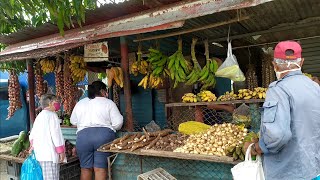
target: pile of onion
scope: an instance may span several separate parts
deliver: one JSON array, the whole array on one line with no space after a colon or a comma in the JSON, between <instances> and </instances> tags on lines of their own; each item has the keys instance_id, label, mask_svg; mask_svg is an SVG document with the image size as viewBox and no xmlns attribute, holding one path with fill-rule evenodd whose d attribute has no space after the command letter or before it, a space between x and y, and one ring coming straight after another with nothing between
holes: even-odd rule
<instances>
[{"instance_id":1,"label":"pile of onion","mask_svg":"<svg viewBox=\"0 0 320 180\"><path fill-rule=\"evenodd\" d=\"M216 124L207 131L203 133L192 135L188 138L184 146L177 148L174 152L186 153L211 155L226 156L225 150L229 147L234 146L234 147L241 146L244 138L247 134L248 130L245 128L230 123L226 124Z\"/></svg>"},{"instance_id":2,"label":"pile of onion","mask_svg":"<svg viewBox=\"0 0 320 180\"><path fill-rule=\"evenodd\" d=\"M70 66L70 60L68 56L65 60L64 67L64 72L63 70L64 76L63 74L64 79L63 80L64 84L63 101L64 110L65 114L69 115L70 116L74 107L77 102L77 99L76 99L78 95L78 89L76 85L74 83L72 78L71 73L69 66Z\"/></svg>"},{"instance_id":3,"label":"pile of onion","mask_svg":"<svg viewBox=\"0 0 320 180\"><path fill-rule=\"evenodd\" d=\"M8 120L13 116L16 111L22 107L22 103L20 97L20 86L17 74L13 71L8 72L10 73L8 84L8 92L9 100L8 115L7 120Z\"/></svg>"}]
</instances>

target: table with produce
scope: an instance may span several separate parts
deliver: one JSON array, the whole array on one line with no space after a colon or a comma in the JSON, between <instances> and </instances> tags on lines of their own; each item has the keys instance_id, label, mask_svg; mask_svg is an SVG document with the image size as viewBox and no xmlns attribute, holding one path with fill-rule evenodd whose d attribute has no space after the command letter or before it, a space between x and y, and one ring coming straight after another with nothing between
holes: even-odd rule
<instances>
[{"instance_id":1,"label":"table with produce","mask_svg":"<svg viewBox=\"0 0 320 180\"><path fill-rule=\"evenodd\" d=\"M147 132L144 128L144 132L130 133L116 139L112 142L104 145L99 148L99 151L106 152L133 154L147 156L170 157L170 158L202 160L206 161L227 163L232 164L236 164L240 160L244 160L244 156L242 148L245 141L251 141L251 138L257 138L257 134L250 132L242 125L235 125L230 123L216 124L211 126L195 121L189 121L180 124L178 133L169 129L153 132Z\"/></svg>"},{"instance_id":2,"label":"table with produce","mask_svg":"<svg viewBox=\"0 0 320 180\"><path fill-rule=\"evenodd\" d=\"M17 163L22 163L26 159L29 154L28 149L29 151L30 144L28 135L25 131L21 131L16 139L15 137L14 137L7 140L2 140L0 143L0 160L2 160L11 161ZM76 152L75 145L74 145L67 140L65 142L66 151L67 163L72 162L78 160Z\"/></svg>"}]
</instances>

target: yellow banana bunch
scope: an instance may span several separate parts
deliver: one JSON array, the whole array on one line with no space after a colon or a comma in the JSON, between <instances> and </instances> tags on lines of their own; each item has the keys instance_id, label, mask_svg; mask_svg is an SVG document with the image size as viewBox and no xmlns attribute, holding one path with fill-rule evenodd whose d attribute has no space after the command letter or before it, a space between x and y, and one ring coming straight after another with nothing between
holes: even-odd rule
<instances>
[{"instance_id":1,"label":"yellow banana bunch","mask_svg":"<svg viewBox=\"0 0 320 180\"><path fill-rule=\"evenodd\" d=\"M163 87L163 79L158 76L155 76L151 74L149 78L149 88L155 88L159 87L160 83Z\"/></svg>"},{"instance_id":2,"label":"yellow banana bunch","mask_svg":"<svg viewBox=\"0 0 320 180\"><path fill-rule=\"evenodd\" d=\"M130 74L134 74L132 75L137 76L139 72L139 66L138 61L134 61L131 66L130 69Z\"/></svg>"},{"instance_id":3,"label":"yellow banana bunch","mask_svg":"<svg viewBox=\"0 0 320 180\"><path fill-rule=\"evenodd\" d=\"M139 73L144 75L148 73L148 69L149 65L147 61L143 60L140 62L139 69Z\"/></svg>"},{"instance_id":4,"label":"yellow banana bunch","mask_svg":"<svg viewBox=\"0 0 320 180\"><path fill-rule=\"evenodd\" d=\"M218 101L228 101L237 100L238 99L238 95L236 94L232 91L231 92L227 92L223 95L218 98Z\"/></svg>"},{"instance_id":5,"label":"yellow banana bunch","mask_svg":"<svg viewBox=\"0 0 320 180\"><path fill-rule=\"evenodd\" d=\"M133 62L133 63L130 68L130 73L134 75L135 76L137 76L140 72L140 74L144 75L148 73L148 69L149 65L147 61L143 60L141 61L137 61Z\"/></svg>"},{"instance_id":6,"label":"yellow banana bunch","mask_svg":"<svg viewBox=\"0 0 320 180\"><path fill-rule=\"evenodd\" d=\"M83 57L81 56L77 56L73 55L71 56L70 57L70 63L69 67L71 71L71 75L74 82L75 83L77 83L84 80L85 77L87 72L86 69L86 64Z\"/></svg>"},{"instance_id":7,"label":"yellow banana bunch","mask_svg":"<svg viewBox=\"0 0 320 180\"><path fill-rule=\"evenodd\" d=\"M153 88L158 88L161 84L163 87L163 83L164 83L162 78L158 76L154 76L153 74L149 74L147 75L142 79L138 85L138 86L142 86L144 89L148 88L148 87L152 89Z\"/></svg>"},{"instance_id":8,"label":"yellow banana bunch","mask_svg":"<svg viewBox=\"0 0 320 180\"><path fill-rule=\"evenodd\" d=\"M203 90L205 91L201 91L198 95L201 99L202 102L212 102L217 100L217 98L211 91Z\"/></svg>"},{"instance_id":9,"label":"yellow banana bunch","mask_svg":"<svg viewBox=\"0 0 320 180\"><path fill-rule=\"evenodd\" d=\"M141 82L137 85L143 87L145 90L147 88L149 79L149 75L147 75L140 81Z\"/></svg>"},{"instance_id":10,"label":"yellow banana bunch","mask_svg":"<svg viewBox=\"0 0 320 180\"><path fill-rule=\"evenodd\" d=\"M41 68L44 73L50 73L54 71L55 67L55 61L51 60L50 60L46 58L47 59L44 59L40 60L40 62Z\"/></svg>"},{"instance_id":11,"label":"yellow banana bunch","mask_svg":"<svg viewBox=\"0 0 320 180\"><path fill-rule=\"evenodd\" d=\"M240 89L238 92L238 99L246 99L244 100L253 99L265 99L266 95L267 88L257 87L256 86L253 91L248 89Z\"/></svg>"},{"instance_id":12,"label":"yellow banana bunch","mask_svg":"<svg viewBox=\"0 0 320 180\"><path fill-rule=\"evenodd\" d=\"M191 93L188 93L184 94L182 98L182 102L187 103L191 103L198 102L198 98L195 94Z\"/></svg>"}]
</instances>

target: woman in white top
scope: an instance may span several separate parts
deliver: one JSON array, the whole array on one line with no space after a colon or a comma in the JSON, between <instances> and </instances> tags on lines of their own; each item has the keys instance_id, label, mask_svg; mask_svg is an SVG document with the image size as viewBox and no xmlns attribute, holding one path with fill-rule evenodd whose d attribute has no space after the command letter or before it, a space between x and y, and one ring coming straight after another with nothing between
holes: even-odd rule
<instances>
[{"instance_id":1,"label":"woman in white top","mask_svg":"<svg viewBox=\"0 0 320 180\"><path fill-rule=\"evenodd\" d=\"M115 132L121 128L123 123L123 118L114 102L106 98L107 94L106 85L100 81L94 81L88 88L88 98L83 99L78 102L73 110L71 117L71 122L73 125L77 125L77 139L76 143L77 155L79 156L81 169L81 180L92 180L92 171L94 170L96 180L105 180L107 176L107 157L111 154L107 153L99 152L96 150L102 145L110 142L115 139Z\"/></svg>"},{"instance_id":2,"label":"woman in white top","mask_svg":"<svg viewBox=\"0 0 320 180\"><path fill-rule=\"evenodd\" d=\"M37 160L41 166L44 180L59 180L59 162L66 162L65 155L65 150L64 139L61 130L60 126L60 122L56 113L54 112L60 110L60 104L57 100L56 95L46 94L40 97L40 104L43 110L39 114L36 118L34 123L29 137L31 145L31 149L33 149Z\"/></svg>"}]
</instances>

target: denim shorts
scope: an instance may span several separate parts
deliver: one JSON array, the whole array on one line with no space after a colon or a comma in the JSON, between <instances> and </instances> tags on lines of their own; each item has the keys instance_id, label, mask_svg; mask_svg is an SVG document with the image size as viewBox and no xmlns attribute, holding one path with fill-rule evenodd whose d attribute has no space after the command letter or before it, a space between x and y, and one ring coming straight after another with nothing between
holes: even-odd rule
<instances>
[{"instance_id":1,"label":"denim shorts","mask_svg":"<svg viewBox=\"0 0 320 180\"><path fill-rule=\"evenodd\" d=\"M115 138L115 132L110 129L111 128L101 127L92 127L90 128L86 128L82 130L77 133L77 137L76 144L77 154L79 158L81 168L107 168L107 157L110 156L110 153L98 152L97 149L101 146L114 140Z\"/></svg>"}]
</instances>

